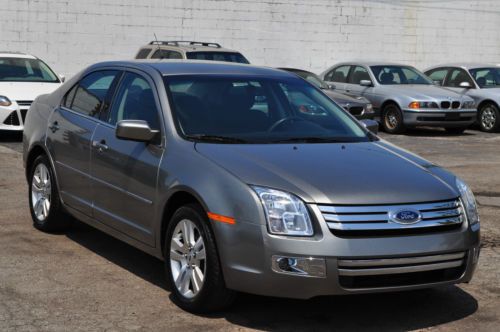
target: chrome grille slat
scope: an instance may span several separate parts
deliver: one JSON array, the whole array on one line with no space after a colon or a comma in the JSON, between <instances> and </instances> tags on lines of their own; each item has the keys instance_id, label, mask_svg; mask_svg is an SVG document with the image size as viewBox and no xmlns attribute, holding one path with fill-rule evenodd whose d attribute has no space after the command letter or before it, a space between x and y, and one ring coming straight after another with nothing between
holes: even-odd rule
<instances>
[{"instance_id":1,"label":"chrome grille slat","mask_svg":"<svg viewBox=\"0 0 500 332\"><path fill-rule=\"evenodd\" d=\"M437 270L458 267L463 264L463 260L456 260L447 262L426 264L410 266L389 267L381 268L357 269L345 269L339 268L339 275L344 276L362 276L379 275L396 274L418 272Z\"/></svg>"},{"instance_id":2,"label":"chrome grille slat","mask_svg":"<svg viewBox=\"0 0 500 332\"><path fill-rule=\"evenodd\" d=\"M448 201L417 204L413 203L407 205L401 204L387 205L337 206L317 205L329 228L333 231L378 231L405 230L412 229L419 230L430 228L438 229L443 226L454 226L462 224L465 219L465 215L459 199ZM422 219L413 223L399 223L391 220L389 216L396 211L408 209L419 211Z\"/></svg>"},{"instance_id":3,"label":"chrome grille slat","mask_svg":"<svg viewBox=\"0 0 500 332\"><path fill-rule=\"evenodd\" d=\"M408 257L398 258L365 259L357 259L353 260L349 259L338 259L338 267L362 267L379 266L406 265L426 263L439 262L461 259L465 258L465 252L459 252L457 253L447 254L443 254L427 256Z\"/></svg>"}]
</instances>

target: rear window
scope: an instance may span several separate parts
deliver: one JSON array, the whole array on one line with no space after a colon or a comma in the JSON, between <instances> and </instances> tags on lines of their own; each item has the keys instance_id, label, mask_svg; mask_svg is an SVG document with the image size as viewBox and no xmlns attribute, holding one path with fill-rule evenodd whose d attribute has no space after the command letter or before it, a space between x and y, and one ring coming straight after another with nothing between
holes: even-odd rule
<instances>
[{"instance_id":1,"label":"rear window","mask_svg":"<svg viewBox=\"0 0 500 332\"><path fill-rule=\"evenodd\" d=\"M242 54L233 52L188 52L186 56L188 59L199 60L205 60L218 61L231 62L249 64L249 62Z\"/></svg>"},{"instance_id":2,"label":"rear window","mask_svg":"<svg viewBox=\"0 0 500 332\"><path fill-rule=\"evenodd\" d=\"M137 52L136 59L146 59L149 54L151 51L151 49L147 48L143 48L145 49L141 49L138 53Z\"/></svg>"}]
</instances>

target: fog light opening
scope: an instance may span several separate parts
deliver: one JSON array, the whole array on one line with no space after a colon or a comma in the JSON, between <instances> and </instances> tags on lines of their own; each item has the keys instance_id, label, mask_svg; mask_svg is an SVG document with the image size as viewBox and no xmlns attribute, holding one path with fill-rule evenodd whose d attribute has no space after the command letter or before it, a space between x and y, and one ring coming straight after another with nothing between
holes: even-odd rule
<instances>
[{"instance_id":1,"label":"fog light opening","mask_svg":"<svg viewBox=\"0 0 500 332\"><path fill-rule=\"evenodd\" d=\"M321 258L305 257L290 257L273 255L272 258L272 270L278 273L309 277L318 277L322 278L326 277L326 266L325 259Z\"/></svg>"}]
</instances>

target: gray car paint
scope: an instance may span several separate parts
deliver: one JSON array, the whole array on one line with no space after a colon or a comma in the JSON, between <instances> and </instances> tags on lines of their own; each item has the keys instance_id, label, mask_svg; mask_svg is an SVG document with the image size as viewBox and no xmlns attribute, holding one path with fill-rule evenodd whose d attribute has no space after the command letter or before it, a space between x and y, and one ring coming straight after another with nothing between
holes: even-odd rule
<instances>
[{"instance_id":1,"label":"gray car paint","mask_svg":"<svg viewBox=\"0 0 500 332\"><path fill-rule=\"evenodd\" d=\"M60 191L67 187L68 195L61 197L64 207L76 218L163 260L162 243L166 220L164 213L178 193L190 194L207 211L236 218L236 225L212 222L227 288L258 294L300 298L308 298L319 295L371 292L428 287L430 284L371 289L347 290L339 285L336 261L338 257L399 257L407 255L432 254L469 250L479 246L479 230L465 223L456 231L408 236L384 237L340 238L330 232L316 205L320 203L367 204L425 202L459 197L454 175L410 153L384 141L365 143L238 145L194 143L180 137L175 127L163 81L163 75L202 74L260 75L268 77L289 78L294 75L275 70L244 65L181 61L128 61L124 62L107 62L93 65L70 80L52 94L37 98L28 113L23 142L24 146L23 159L26 167L33 156L42 152L48 155L56 174L56 184ZM118 181L109 186L106 198L102 196L82 199L92 201L91 212L79 210L68 197L81 194L82 187L99 180L99 174L88 173L73 184L73 178L64 176L56 165L60 154L54 151L54 141L48 129L64 95L81 77L94 70L111 68L140 72L157 86L155 93L162 115L162 143L153 148L144 143L135 144L117 139L112 141L117 159L102 166L104 172L119 172L121 179L130 183ZM262 203L248 184L257 184L292 192L307 202L313 217L315 235L310 238L294 238L268 234ZM321 279L297 277L274 273L271 269L270 259L273 254L325 257L327 264L327 278ZM93 165L93 159L78 159L77 154L93 155L91 142L86 138L75 144L71 137L83 127L80 123L95 122L92 140L99 134L99 127L107 125L101 121L81 115L82 119L70 121L77 124L61 128L61 143L68 163L74 161L82 174ZM95 200L110 200L111 207L103 207L125 216L113 219L114 223L98 218L94 207L100 203ZM466 271L459 279L436 284L449 284L471 280L475 266L469 256ZM134 171L123 173L130 165L119 162L120 158L130 157L139 146L141 153L151 154L130 160ZM124 206L133 200L122 201L123 197L131 194L139 196L143 203L134 205L143 215ZM370 165L370 172L362 165ZM152 186L153 177L157 185Z\"/></svg>"},{"instance_id":2,"label":"gray car paint","mask_svg":"<svg viewBox=\"0 0 500 332\"><path fill-rule=\"evenodd\" d=\"M473 123L475 118L477 113L476 109L455 109L445 110L441 109L423 110L413 110L408 108L409 103L416 101L433 101L439 103L442 101L457 100L461 102L473 100L471 98L455 92L433 85L381 85L375 78L370 66L385 65L392 65L401 66L401 64L372 62L343 62L332 66L320 74L320 78L325 79L326 74L338 67L347 65L364 67L367 70L373 86L362 86L357 84L343 83L327 81L342 93L348 93L367 98L373 105L379 115L385 103L390 102L396 103L403 112L405 124L411 126L423 125L428 126L451 127L462 127L467 126ZM424 122L417 120L417 115L422 114L433 116L444 116L445 113L461 113L463 117L470 117L474 119L459 121L426 121Z\"/></svg>"}]
</instances>

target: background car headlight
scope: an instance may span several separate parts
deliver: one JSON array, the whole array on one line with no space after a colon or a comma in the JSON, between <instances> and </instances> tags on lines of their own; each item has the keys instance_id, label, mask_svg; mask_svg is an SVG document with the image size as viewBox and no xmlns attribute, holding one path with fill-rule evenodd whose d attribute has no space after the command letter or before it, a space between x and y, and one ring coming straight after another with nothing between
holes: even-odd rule
<instances>
[{"instance_id":1,"label":"background car headlight","mask_svg":"<svg viewBox=\"0 0 500 332\"><path fill-rule=\"evenodd\" d=\"M13 103L5 96L0 96L0 106L9 106Z\"/></svg>"},{"instance_id":2,"label":"background car headlight","mask_svg":"<svg viewBox=\"0 0 500 332\"><path fill-rule=\"evenodd\" d=\"M463 101L462 108L466 109L470 109L475 108L475 102L473 101L465 101L464 103Z\"/></svg>"},{"instance_id":3,"label":"background car headlight","mask_svg":"<svg viewBox=\"0 0 500 332\"><path fill-rule=\"evenodd\" d=\"M407 106L411 109L431 109L438 108L438 106L436 102L424 101L415 101L413 102L412 102Z\"/></svg>"},{"instance_id":4,"label":"background car headlight","mask_svg":"<svg viewBox=\"0 0 500 332\"><path fill-rule=\"evenodd\" d=\"M265 211L269 233L280 235L301 236L313 236L313 229L310 216L306 207L303 201L294 195L289 193L264 187L251 186L258 195L263 205Z\"/></svg>"},{"instance_id":5,"label":"background car headlight","mask_svg":"<svg viewBox=\"0 0 500 332\"><path fill-rule=\"evenodd\" d=\"M479 218L476 201L473 193L468 185L464 181L457 177L456 180L456 185L461 195L461 198L465 208L468 220L471 225L479 222Z\"/></svg>"}]
</instances>

